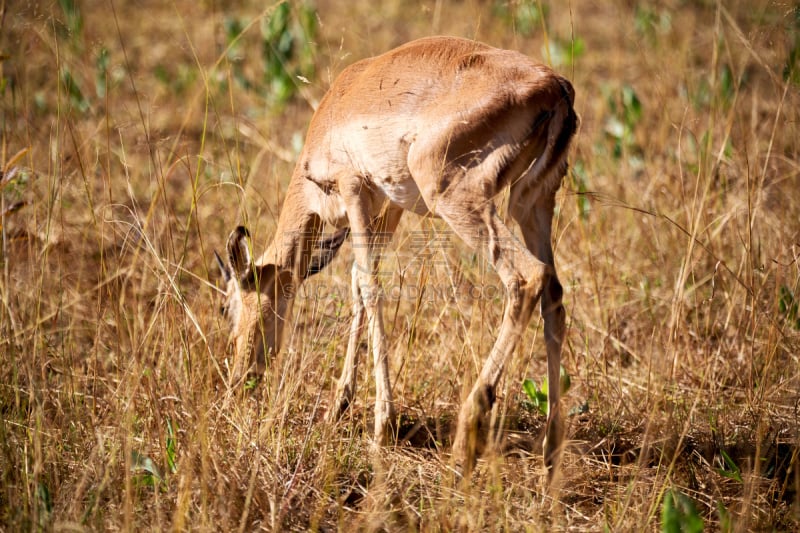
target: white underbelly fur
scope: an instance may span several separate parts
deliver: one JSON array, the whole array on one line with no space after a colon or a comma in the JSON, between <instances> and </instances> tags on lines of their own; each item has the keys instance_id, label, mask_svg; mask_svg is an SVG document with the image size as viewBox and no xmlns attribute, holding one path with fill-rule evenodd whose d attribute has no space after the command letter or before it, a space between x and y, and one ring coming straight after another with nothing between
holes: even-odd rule
<instances>
[{"instance_id":1,"label":"white underbelly fur","mask_svg":"<svg viewBox=\"0 0 800 533\"><path fill-rule=\"evenodd\" d=\"M375 180L377 185L380 189L392 203L401 207L406 210L422 215L428 214L429 210L422 197L418 187L412 178L408 177L400 181L388 180Z\"/></svg>"}]
</instances>

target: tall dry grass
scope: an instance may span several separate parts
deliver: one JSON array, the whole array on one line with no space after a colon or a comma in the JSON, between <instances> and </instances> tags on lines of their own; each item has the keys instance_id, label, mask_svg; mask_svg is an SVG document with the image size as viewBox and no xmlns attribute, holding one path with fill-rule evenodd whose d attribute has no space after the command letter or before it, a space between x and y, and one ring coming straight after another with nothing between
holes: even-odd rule
<instances>
[{"instance_id":1,"label":"tall dry grass","mask_svg":"<svg viewBox=\"0 0 800 533\"><path fill-rule=\"evenodd\" d=\"M539 2L317 2L315 24L303 19L302 3L291 4L289 30L297 36L305 23L314 39L297 39L289 101L279 104L274 83L263 49L277 5L252 2L0 2L2 217L0 305L0 517L4 529L191 529L656 530L675 523L662 511L670 497L691 507L679 521L701 518L709 528L727 530L796 530L800 525L798 488L800 301L800 181L798 115L800 68L800 14L796 7L774 2ZM503 307L496 276L440 223L408 215L383 262L394 389L401 415L396 444L369 456L370 363L362 364L357 403L335 427L321 422L341 361L350 314L347 259L340 258L298 298L287 349L274 360L262 382L230 390L226 382L231 362L211 257L234 225L247 222L260 249L272 234L292 164L313 107L338 71L356 59L431 33L457 34L517 49L551 62L574 82L582 125L559 202L555 235L556 255L566 293L569 327L563 358L573 386L566 397L569 445L555 490L546 491L540 454L542 419L526 400L520 381L545 375L540 323L533 323L503 383L488 451L471 480L458 482L448 467L449 424L494 338Z\"/></svg>"}]
</instances>

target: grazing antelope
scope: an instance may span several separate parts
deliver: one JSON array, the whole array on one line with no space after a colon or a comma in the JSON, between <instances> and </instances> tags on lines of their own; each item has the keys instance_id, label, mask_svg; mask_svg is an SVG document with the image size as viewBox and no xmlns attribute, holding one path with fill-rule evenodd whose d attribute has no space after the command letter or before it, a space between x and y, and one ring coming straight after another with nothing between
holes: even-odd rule
<instances>
[{"instance_id":1,"label":"grazing antelope","mask_svg":"<svg viewBox=\"0 0 800 533\"><path fill-rule=\"evenodd\" d=\"M575 93L569 81L517 52L493 48L478 42L444 36L417 40L379 56L360 61L346 68L332 85L312 119L302 152L289 185L274 239L258 261L251 260L247 229L238 226L228 238L226 263L216 256L228 288L223 311L230 323L237 359L253 362L257 371L264 372L267 357L280 349L284 321L291 314L292 296L307 277L325 268L351 231L355 260L352 270L353 317L344 366L328 418L335 421L355 396L359 336L366 328L374 359L376 387L374 442L385 444L394 417L380 287L377 276L378 256L404 211L441 217L470 247L484 251L508 292L500 331L477 380L460 410L453 452L457 465L471 471L479 448L478 428L493 405L499 380L539 300L544 321L547 357L549 406L544 452L546 466L553 467L559 456L561 433L559 409L560 353L566 326L561 287L556 274L551 239L554 197L567 168L567 152L578 122L573 106ZM495 199L505 187L510 187L509 213L521 229L523 244L496 213ZM325 240L320 237L324 223L343 228Z\"/></svg>"}]
</instances>

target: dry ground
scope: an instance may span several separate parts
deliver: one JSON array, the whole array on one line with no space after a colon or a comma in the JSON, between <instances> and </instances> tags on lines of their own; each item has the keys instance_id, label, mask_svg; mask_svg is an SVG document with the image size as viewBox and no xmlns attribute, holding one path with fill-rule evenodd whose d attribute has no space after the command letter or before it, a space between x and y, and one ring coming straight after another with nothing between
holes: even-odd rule
<instances>
[{"instance_id":1,"label":"dry ground","mask_svg":"<svg viewBox=\"0 0 800 533\"><path fill-rule=\"evenodd\" d=\"M662 513L666 494L692 505L680 521L688 532L692 516L723 530L799 530L800 302L800 8L783 1L638 0L354 2L292 3L285 28L274 3L238 1L0 0L2 255L0 259L0 529L423 530L667 530L676 523ZM231 362L212 258L236 223L249 224L259 250L271 236L291 168L314 105L343 66L411 39L437 33L472 37L548 60L574 82L582 123L560 199L554 243L569 315L563 362L573 384L567 395L569 445L555 490L544 491L540 448L543 417L525 400L521 380L540 381L545 372L541 325L534 320L502 386L490 448L471 479L459 483L448 468L450 423L493 339L503 308L495 275L439 223L408 215L383 263L395 395L401 415L396 444L369 457L370 366L361 368L359 399L348 417L334 427L322 421L341 362L349 320L347 250L299 296L288 348L273 361L263 382L230 389L226 383Z\"/></svg>"}]
</instances>

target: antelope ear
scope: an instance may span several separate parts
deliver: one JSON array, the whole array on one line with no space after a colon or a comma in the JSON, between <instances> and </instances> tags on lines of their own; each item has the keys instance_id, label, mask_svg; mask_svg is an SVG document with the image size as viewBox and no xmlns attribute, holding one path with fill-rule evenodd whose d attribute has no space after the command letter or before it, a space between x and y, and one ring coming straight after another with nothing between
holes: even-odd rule
<instances>
[{"instance_id":1,"label":"antelope ear","mask_svg":"<svg viewBox=\"0 0 800 533\"><path fill-rule=\"evenodd\" d=\"M225 264L215 249L214 254L216 263L225 283L231 280L232 274L231 269Z\"/></svg>"},{"instance_id":2,"label":"antelope ear","mask_svg":"<svg viewBox=\"0 0 800 533\"><path fill-rule=\"evenodd\" d=\"M252 263L249 244L248 240L250 236L249 231L243 226L238 226L229 236L227 244L227 251L230 270L237 278L242 279L250 275L252 271Z\"/></svg>"}]
</instances>

